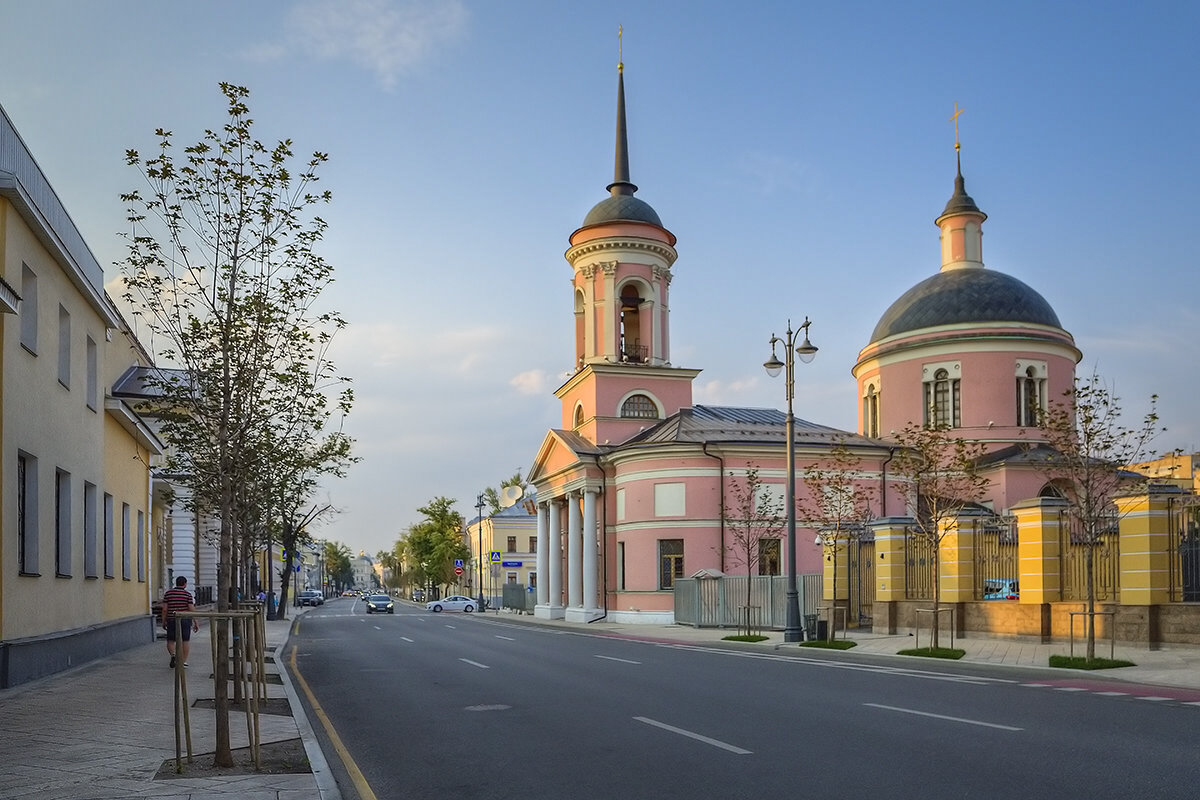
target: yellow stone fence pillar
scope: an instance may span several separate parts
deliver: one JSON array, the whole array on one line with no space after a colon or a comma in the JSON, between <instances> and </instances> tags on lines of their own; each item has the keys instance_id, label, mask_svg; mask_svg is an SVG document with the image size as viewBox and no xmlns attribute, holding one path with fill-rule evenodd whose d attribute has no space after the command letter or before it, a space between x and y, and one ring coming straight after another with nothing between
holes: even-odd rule
<instances>
[{"instance_id":1,"label":"yellow stone fence pillar","mask_svg":"<svg viewBox=\"0 0 1200 800\"><path fill-rule=\"evenodd\" d=\"M1119 514L1120 568L1120 605L1151 606L1170 602L1171 565L1170 560L1171 551L1169 510L1170 500L1183 494L1182 490L1174 486L1151 485L1147 493L1116 497L1115 502Z\"/></svg>"},{"instance_id":2,"label":"yellow stone fence pillar","mask_svg":"<svg viewBox=\"0 0 1200 800\"><path fill-rule=\"evenodd\" d=\"M838 532L830 528L821 530L823 560L823 599L834 605L840 605L842 601L849 601L849 588L850 536L845 532Z\"/></svg>"},{"instance_id":3,"label":"yellow stone fence pillar","mask_svg":"<svg viewBox=\"0 0 1200 800\"><path fill-rule=\"evenodd\" d=\"M899 616L898 610L900 602L906 597L905 574L905 539L907 528L914 522L910 517L889 517L875 520L870 526L874 541L874 578L873 631L878 633L896 634Z\"/></svg>"},{"instance_id":4,"label":"yellow stone fence pillar","mask_svg":"<svg viewBox=\"0 0 1200 800\"><path fill-rule=\"evenodd\" d=\"M1062 599L1062 586L1060 572L1060 557L1062 516L1069 503L1060 498L1038 497L1015 504L1010 510L1017 520L1018 540L1019 604L1042 604L1058 602Z\"/></svg>"},{"instance_id":5,"label":"yellow stone fence pillar","mask_svg":"<svg viewBox=\"0 0 1200 800\"><path fill-rule=\"evenodd\" d=\"M947 603L967 602L975 599L975 559L974 544L975 522L982 514L972 511L964 511L959 514L941 521L939 528L940 541L939 554L939 601Z\"/></svg>"}]
</instances>

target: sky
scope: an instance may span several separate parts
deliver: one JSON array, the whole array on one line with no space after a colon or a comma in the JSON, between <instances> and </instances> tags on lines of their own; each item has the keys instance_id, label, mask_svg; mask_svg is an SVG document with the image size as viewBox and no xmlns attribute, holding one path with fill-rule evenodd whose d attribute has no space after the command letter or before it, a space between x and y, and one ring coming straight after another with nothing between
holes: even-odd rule
<instances>
[{"instance_id":1,"label":"sky","mask_svg":"<svg viewBox=\"0 0 1200 800\"><path fill-rule=\"evenodd\" d=\"M546 0L214 0L201 4L133 0L0 2L6 37L0 52L0 101L105 270L111 293L118 294L125 212L118 195L139 184L123 153L153 147L158 126L188 144L225 120L220 81L247 86L256 135L268 144L289 137L297 154L327 152L320 180L334 195L321 253L336 271L322 304L349 320L331 352L339 370L352 378L357 403L344 425L361 460L313 500L336 508L314 534L371 554L390 547L430 499L445 495L470 519L478 493L531 466L547 430L562 425L556 390L575 356L568 239L612 179L618 58L624 63L632 181L678 239L670 304L672 364L703 370L693 386L696 404L784 408L784 385L763 372L769 338L809 316L817 359L797 368L796 416L851 431L856 427L855 360L887 306L941 265L936 218L953 190L956 103L967 191L986 214L983 262L1028 283L1048 300L1084 354L1078 373L1101 375L1122 399L1128 423L1136 425L1156 393L1163 432L1156 449L1200 450L1199 379L1187 333L1199 325L1200 272L1192 235L1200 171L1195 2L982 3L647 0L587 3Z\"/></svg>"}]
</instances>

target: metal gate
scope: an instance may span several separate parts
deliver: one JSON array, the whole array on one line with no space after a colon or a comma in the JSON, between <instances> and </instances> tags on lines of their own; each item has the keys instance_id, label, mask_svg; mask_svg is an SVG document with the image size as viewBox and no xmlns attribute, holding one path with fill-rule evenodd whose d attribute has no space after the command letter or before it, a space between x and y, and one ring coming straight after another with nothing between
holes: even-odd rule
<instances>
[{"instance_id":1,"label":"metal gate","mask_svg":"<svg viewBox=\"0 0 1200 800\"><path fill-rule=\"evenodd\" d=\"M873 601L875 593L873 571L875 547L874 539L851 538L848 544L849 611L848 616L850 626L868 627L872 625Z\"/></svg>"},{"instance_id":2,"label":"metal gate","mask_svg":"<svg viewBox=\"0 0 1200 800\"><path fill-rule=\"evenodd\" d=\"M1200 499L1195 496L1169 499L1170 535L1169 539L1171 568L1170 573L1171 600L1177 602L1200 602Z\"/></svg>"}]
</instances>

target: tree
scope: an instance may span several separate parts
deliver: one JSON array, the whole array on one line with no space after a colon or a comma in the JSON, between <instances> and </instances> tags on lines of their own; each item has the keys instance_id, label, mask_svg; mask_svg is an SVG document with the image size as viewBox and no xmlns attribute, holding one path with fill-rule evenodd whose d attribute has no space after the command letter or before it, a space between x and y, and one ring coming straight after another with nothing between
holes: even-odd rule
<instances>
[{"instance_id":1,"label":"tree","mask_svg":"<svg viewBox=\"0 0 1200 800\"><path fill-rule=\"evenodd\" d=\"M518 487L524 489L526 483L518 468L510 478L501 481L499 488L489 487L483 491L483 495L484 501L488 506L490 514L495 514L502 510L501 494L504 489L511 487Z\"/></svg>"},{"instance_id":2,"label":"tree","mask_svg":"<svg viewBox=\"0 0 1200 800\"><path fill-rule=\"evenodd\" d=\"M437 497L425 506L417 509L426 519L410 526L404 538L404 550L410 564L414 579L426 590L455 582L456 577L453 571L455 560L468 558L470 553L463 535L464 520L461 514L451 508L456 501L443 497Z\"/></svg>"},{"instance_id":3,"label":"tree","mask_svg":"<svg viewBox=\"0 0 1200 800\"><path fill-rule=\"evenodd\" d=\"M134 307L134 317L149 327L157 361L173 368L152 373L147 383L158 393L162 433L171 446L167 468L186 484L185 506L219 520L217 609L227 610L235 595L239 526L244 521L249 488L270 462L263 461L263 440L268 431L285 440L282 430L299 418L309 417L318 431L330 404L349 410L349 392L336 393L341 381L325 352L333 333L346 324L336 313L314 311L317 297L332 280L332 268L315 252L327 225L312 209L332 199L329 192L315 192L316 170L328 157L317 151L295 171L290 140L282 140L269 149L253 136L247 88L221 83L228 119L177 156L171 131L159 128L157 153L144 159L137 150L127 150L126 163L140 172L146 186L123 194L129 224L127 256L122 266L126 288L124 299ZM233 766L228 719L228 659L218 657L214 676L217 717L214 765ZM228 627L216 625L212 642L218 653L229 651Z\"/></svg>"},{"instance_id":4,"label":"tree","mask_svg":"<svg viewBox=\"0 0 1200 800\"><path fill-rule=\"evenodd\" d=\"M1087 608L1087 661L1095 659L1095 605L1094 552L1118 518L1114 499L1119 491L1147 481L1123 466L1155 458L1148 446L1161 430L1156 411L1157 394L1151 396L1149 410L1136 427L1128 428L1120 423L1122 411L1119 399L1094 371L1087 379L1076 378L1061 400L1051 402L1047 410L1040 415L1039 428L1052 451L1042 463L1042 471L1067 502L1067 515L1073 526L1073 541L1085 548Z\"/></svg>"},{"instance_id":5,"label":"tree","mask_svg":"<svg viewBox=\"0 0 1200 800\"><path fill-rule=\"evenodd\" d=\"M818 540L827 559L831 560L833 569L832 596L836 606L838 594L837 584L839 552L846 550L861 539L867 523L874 518L875 488L862 482L862 458L848 446L844 437L838 437L826 458L805 469L803 479L808 490L805 498L797 500L797 517L815 529ZM830 620L832 630L836 620Z\"/></svg>"},{"instance_id":6,"label":"tree","mask_svg":"<svg viewBox=\"0 0 1200 800\"><path fill-rule=\"evenodd\" d=\"M776 561L778 565L778 549L784 523L784 501L770 492L762 482L757 468L747 462L744 481L738 481L734 471L728 473L731 482L729 493L732 501L722 506L722 514L728 533L728 543L723 545L728 553L730 561L734 566L744 566L746 573L746 595L744 609L744 619L740 621L739 631L744 628L747 635L753 633L751 613L753 575L764 559L764 545L773 542Z\"/></svg>"},{"instance_id":7,"label":"tree","mask_svg":"<svg viewBox=\"0 0 1200 800\"><path fill-rule=\"evenodd\" d=\"M955 437L947 427L924 427L912 422L894 436L899 449L895 461L895 473L908 495L908 505L914 521L913 535L928 544L932 553L933 570L932 583L934 617L932 647L939 647L940 614L940 548L947 531L945 523L958 516L962 510L981 501L989 483L988 479L979 473L977 464L986 451L983 443Z\"/></svg>"},{"instance_id":8,"label":"tree","mask_svg":"<svg viewBox=\"0 0 1200 800\"><path fill-rule=\"evenodd\" d=\"M338 594L353 582L352 552L345 543L328 541L323 543L322 552L322 557L325 575L328 583L332 584Z\"/></svg>"}]
</instances>

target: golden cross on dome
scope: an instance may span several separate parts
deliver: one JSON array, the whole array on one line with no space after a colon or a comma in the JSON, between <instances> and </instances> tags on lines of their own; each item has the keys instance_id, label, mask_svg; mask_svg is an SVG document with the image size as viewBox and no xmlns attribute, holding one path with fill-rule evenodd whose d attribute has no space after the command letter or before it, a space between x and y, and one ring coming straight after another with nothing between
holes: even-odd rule
<instances>
[{"instance_id":1,"label":"golden cross on dome","mask_svg":"<svg viewBox=\"0 0 1200 800\"><path fill-rule=\"evenodd\" d=\"M623 26L619 24L618 31L619 57L618 70L623 72L623 43L622 39L623 35Z\"/></svg>"},{"instance_id":2,"label":"golden cross on dome","mask_svg":"<svg viewBox=\"0 0 1200 800\"><path fill-rule=\"evenodd\" d=\"M955 150L959 152L960 148L958 122L958 117L966 110L957 107L956 101L954 105L955 111L949 119L954 122L955 128Z\"/></svg>"}]
</instances>

